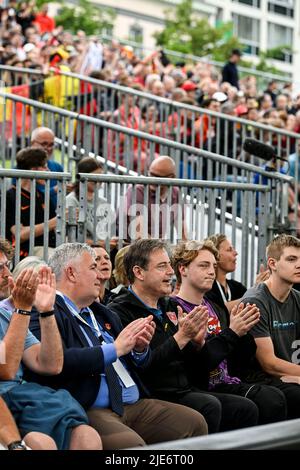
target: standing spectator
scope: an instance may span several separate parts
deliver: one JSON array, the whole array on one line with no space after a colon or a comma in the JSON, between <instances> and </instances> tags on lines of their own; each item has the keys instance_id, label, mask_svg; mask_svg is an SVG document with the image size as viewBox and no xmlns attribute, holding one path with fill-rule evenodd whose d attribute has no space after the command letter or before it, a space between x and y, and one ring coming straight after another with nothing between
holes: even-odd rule
<instances>
[{"instance_id":1,"label":"standing spectator","mask_svg":"<svg viewBox=\"0 0 300 470\"><path fill-rule=\"evenodd\" d=\"M229 60L225 65L222 70L222 82L227 82L238 89L240 88L239 85L239 78L237 66L238 62L239 62L242 55L241 51L238 49L233 49L230 56Z\"/></svg>"},{"instance_id":2,"label":"standing spectator","mask_svg":"<svg viewBox=\"0 0 300 470\"><path fill-rule=\"evenodd\" d=\"M42 4L41 11L37 13L36 14L34 23L38 26L40 34L42 35L45 33L51 33L55 28L55 21L52 17L48 16L48 4L44 4L43 6Z\"/></svg>"}]
</instances>

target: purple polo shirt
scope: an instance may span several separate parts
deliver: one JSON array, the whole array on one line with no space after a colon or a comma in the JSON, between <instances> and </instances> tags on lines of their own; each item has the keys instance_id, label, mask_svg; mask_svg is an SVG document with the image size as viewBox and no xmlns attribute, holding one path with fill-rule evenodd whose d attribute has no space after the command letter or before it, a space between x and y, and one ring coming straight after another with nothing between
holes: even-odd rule
<instances>
[{"instance_id":1,"label":"purple polo shirt","mask_svg":"<svg viewBox=\"0 0 300 470\"><path fill-rule=\"evenodd\" d=\"M236 377L229 376L228 371L227 360L225 359L221 361L217 368L210 372L209 381L209 390L211 390L217 385L222 383L231 384L240 384L240 379ZM211 305L207 300L203 299L202 304L208 308L209 319L208 320L208 327L207 332L206 339L213 335L218 335L221 331L221 327L220 322L217 315L213 309ZM182 308L184 312L189 313L197 306L197 304L193 304L175 295L176 300Z\"/></svg>"}]
</instances>

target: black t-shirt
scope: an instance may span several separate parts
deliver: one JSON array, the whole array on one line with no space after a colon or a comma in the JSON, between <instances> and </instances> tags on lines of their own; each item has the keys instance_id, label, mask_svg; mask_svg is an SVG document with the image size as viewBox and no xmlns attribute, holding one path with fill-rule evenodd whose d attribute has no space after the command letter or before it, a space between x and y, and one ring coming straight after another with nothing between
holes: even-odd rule
<instances>
[{"instance_id":1,"label":"black t-shirt","mask_svg":"<svg viewBox=\"0 0 300 470\"><path fill-rule=\"evenodd\" d=\"M234 280L230 279L226 281L231 293L231 298L228 298L223 287L219 284L222 290L227 301L240 299L243 296L247 289L243 284ZM224 301L217 283L218 282L214 281L212 288L209 292L207 292L205 296L211 301L224 308L225 306Z\"/></svg>"},{"instance_id":2,"label":"black t-shirt","mask_svg":"<svg viewBox=\"0 0 300 470\"><path fill-rule=\"evenodd\" d=\"M6 238L12 242L15 246L15 239L10 229L16 224L16 187L12 186L7 192L6 205ZM30 225L30 215L31 193L21 188L21 196L20 219L21 224L25 227ZM44 222L44 195L37 190L36 192L35 207L35 225ZM29 251L29 239L20 244L20 254L21 258L27 256ZM51 230L49 232L48 247L56 247L56 238L55 231ZM35 237L34 246L43 246L44 240L43 234L42 236ZM49 218L50 219L56 216L55 210L50 201Z\"/></svg>"},{"instance_id":3,"label":"black t-shirt","mask_svg":"<svg viewBox=\"0 0 300 470\"><path fill-rule=\"evenodd\" d=\"M285 302L281 302L275 298L273 296L264 282L257 286L250 289L246 292L243 298L245 302L255 303L260 308L260 321L252 328L251 333L255 338L271 337L274 347L274 352L277 357L286 361L293 362L293 353L297 354L298 344L300 337L300 293L293 288Z\"/></svg>"}]
</instances>

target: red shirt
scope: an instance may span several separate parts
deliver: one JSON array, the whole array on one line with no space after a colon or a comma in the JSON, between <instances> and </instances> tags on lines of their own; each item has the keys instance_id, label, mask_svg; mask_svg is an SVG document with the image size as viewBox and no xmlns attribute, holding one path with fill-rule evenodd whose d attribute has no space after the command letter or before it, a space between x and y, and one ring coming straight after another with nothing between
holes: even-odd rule
<instances>
[{"instance_id":1,"label":"red shirt","mask_svg":"<svg viewBox=\"0 0 300 470\"><path fill-rule=\"evenodd\" d=\"M52 18L42 13L37 13L35 17L35 19L34 23L38 25L41 35L47 32L52 32L55 28L55 20Z\"/></svg>"}]
</instances>

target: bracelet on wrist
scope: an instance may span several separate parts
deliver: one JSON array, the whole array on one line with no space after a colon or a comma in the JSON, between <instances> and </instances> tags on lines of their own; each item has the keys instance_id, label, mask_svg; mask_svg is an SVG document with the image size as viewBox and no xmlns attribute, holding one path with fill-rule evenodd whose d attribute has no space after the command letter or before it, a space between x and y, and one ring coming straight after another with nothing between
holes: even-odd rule
<instances>
[{"instance_id":1,"label":"bracelet on wrist","mask_svg":"<svg viewBox=\"0 0 300 470\"><path fill-rule=\"evenodd\" d=\"M11 443L7 445L7 449L10 450L27 450L25 442L23 440L19 440L17 441L11 442Z\"/></svg>"},{"instance_id":2,"label":"bracelet on wrist","mask_svg":"<svg viewBox=\"0 0 300 470\"><path fill-rule=\"evenodd\" d=\"M19 314L27 316L31 315L31 309L30 311L28 310L17 308L15 308L14 312Z\"/></svg>"},{"instance_id":3,"label":"bracelet on wrist","mask_svg":"<svg viewBox=\"0 0 300 470\"><path fill-rule=\"evenodd\" d=\"M52 311L40 312L39 313L40 317L43 318L44 318L54 315L54 310L50 310Z\"/></svg>"}]
</instances>

